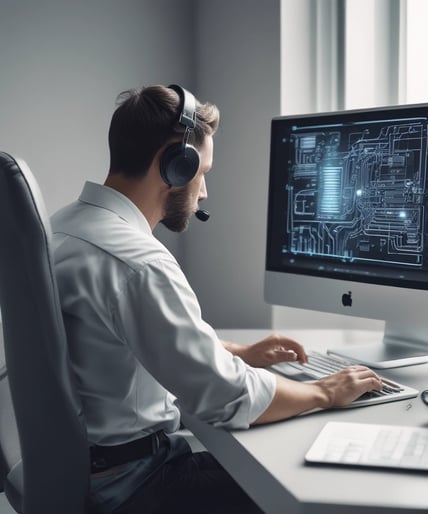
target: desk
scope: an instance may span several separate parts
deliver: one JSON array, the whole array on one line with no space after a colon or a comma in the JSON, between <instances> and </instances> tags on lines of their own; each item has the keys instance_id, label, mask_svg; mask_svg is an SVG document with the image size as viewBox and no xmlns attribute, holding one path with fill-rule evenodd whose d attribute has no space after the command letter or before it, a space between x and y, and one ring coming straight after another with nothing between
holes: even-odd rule
<instances>
[{"instance_id":1,"label":"desk","mask_svg":"<svg viewBox=\"0 0 428 514\"><path fill-rule=\"evenodd\" d=\"M333 410L318 412L271 424L233 432L217 429L185 414L183 420L185 424L267 514L414 514L428 511L428 475L420 472L386 471L352 468L309 466L304 464L304 455L327 420L428 426L428 407L418 398L361 408ZM284 333L303 343L305 348L322 350L329 346L358 343L379 339L379 333L359 331L325 330L291 330ZM382 375L419 389L428 388L428 364L421 365L382 371ZM218 330L219 337L230 341L245 343L257 341L271 332L267 330Z\"/></svg>"}]
</instances>

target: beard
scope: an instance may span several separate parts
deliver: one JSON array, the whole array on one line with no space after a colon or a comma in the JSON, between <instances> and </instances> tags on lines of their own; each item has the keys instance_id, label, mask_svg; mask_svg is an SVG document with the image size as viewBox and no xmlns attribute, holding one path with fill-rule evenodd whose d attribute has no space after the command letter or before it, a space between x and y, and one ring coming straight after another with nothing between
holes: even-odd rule
<instances>
[{"instance_id":1,"label":"beard","mask_svg":"<svg viewBox=\"0 0 428 514\"><path fill-rule=\"evenodd\" d=\"M174 232L183 232L188 228L191 216L194 214L190 202L191 196L189 192L189 188L186 186L176 191L170 191L165 206L165 214L161 222L168 229Z\"/></svg>"}]
</instances>

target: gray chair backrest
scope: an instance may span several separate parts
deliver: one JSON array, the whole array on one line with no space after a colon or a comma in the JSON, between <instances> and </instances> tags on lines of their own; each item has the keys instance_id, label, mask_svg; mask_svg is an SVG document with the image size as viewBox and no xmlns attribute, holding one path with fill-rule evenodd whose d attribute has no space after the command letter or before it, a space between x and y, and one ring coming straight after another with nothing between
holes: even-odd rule
<instances>
[{"instance_id":1,"label":"gray chair backrest","mask_svg":"<svg viewBox=\"0 0 428 514\"><path fill-rule=\"evenodd\" d=\"M0 303L8 379L17 425L22 458L22 480L16 479L20 471L15 469L6 477L5 492L15 510L27 514L81 514L85 512L89 479L89 453L86 433L69 363L67 345L50 247L50 224L37 182L26 164L0 151Z\"/></svg>"}]
</instances>

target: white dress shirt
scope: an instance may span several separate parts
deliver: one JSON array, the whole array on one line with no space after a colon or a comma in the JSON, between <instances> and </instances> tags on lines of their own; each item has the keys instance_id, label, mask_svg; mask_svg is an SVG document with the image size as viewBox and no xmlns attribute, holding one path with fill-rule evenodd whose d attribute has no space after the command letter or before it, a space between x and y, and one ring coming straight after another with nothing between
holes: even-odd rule
<instances>
[{"instance_id":1,"label":"white dress shirt","mask_svg":"<svg viewBox=\"0 0 428 514\"><path fill-rule=\"evenodd\" d=\"M174 257L152 234L149 224L139 209L125 196L109 187L87 182L78 201L60 210L52 218L54 256L62 306L72 362L87 424L89 439L92 443L108 445L126 442L160 429L172 434L180 426L179 406L212 424L229 428L247 428L267 407L274 396L275 378L268 370L252 368L226 350L218 339L214 330L202 318L198 301Z\"/></svg>"}]
</instances>

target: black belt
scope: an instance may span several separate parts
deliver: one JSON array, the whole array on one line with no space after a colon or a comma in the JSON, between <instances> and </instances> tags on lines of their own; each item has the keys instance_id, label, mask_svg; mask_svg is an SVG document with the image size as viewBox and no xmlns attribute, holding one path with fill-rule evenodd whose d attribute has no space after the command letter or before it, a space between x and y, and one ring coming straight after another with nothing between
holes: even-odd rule
<instances>
[{"instance_id":1,"label":"black belt","mask_svg":"<svg viewBox=\"0 0 428 514\"><path fill-rule=\"evenodd\" d=\"M160 447L164 446L169 440L165 433L161 430L150 435L124 444L112 446L100 446L96 445L90 447L91 472L96 473L104 471L112 467L145 457L153 455L157 452Z\"/></svg>"}]
</instances>

